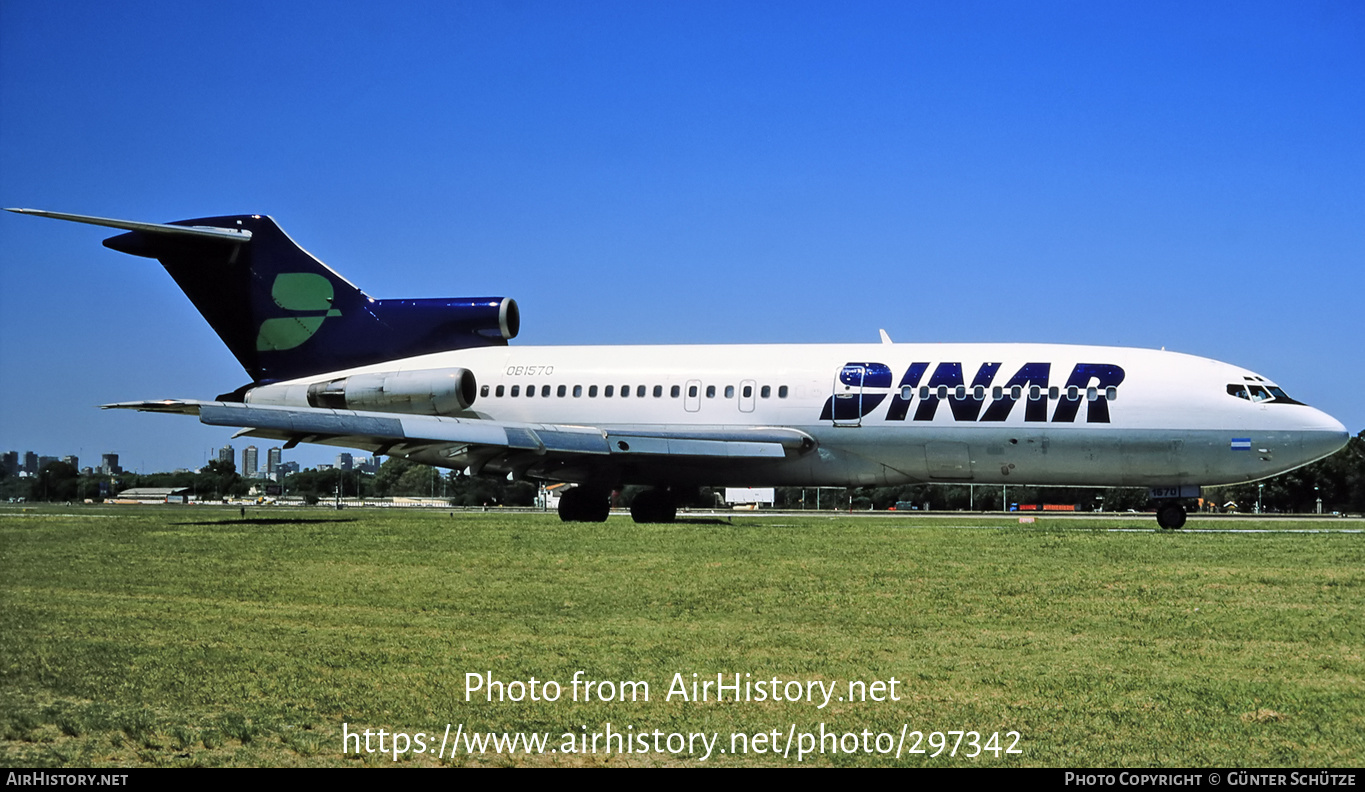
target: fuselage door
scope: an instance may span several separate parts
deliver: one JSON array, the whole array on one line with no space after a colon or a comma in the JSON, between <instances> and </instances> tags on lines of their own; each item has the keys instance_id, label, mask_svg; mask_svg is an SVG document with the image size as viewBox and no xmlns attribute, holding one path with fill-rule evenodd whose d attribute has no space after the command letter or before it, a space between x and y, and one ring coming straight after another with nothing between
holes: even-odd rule
<instances>
[{"instance_id":1,"label":"fuselage door","mask_svg":"<svg viewBox=\"0 0 1365 792\"><path fill-rule=\"evenodd\" d=\"M740 383L738 405L740 412L753 412L755 407L755 396L756 386L754 380L745 380Z\"/></svg>"},{"instance_id":2,"label":"fuselage door","mask_svg":"<svg viewBox=\"0 0 1365 792\"><path fill-rule=\"evenodd\" d=\"M849 363L842 367L834 382L831 415L833 425L855 427L861 425L863 388L867 373L866 365L857 363Z\"/></svg>"}]
</instances>

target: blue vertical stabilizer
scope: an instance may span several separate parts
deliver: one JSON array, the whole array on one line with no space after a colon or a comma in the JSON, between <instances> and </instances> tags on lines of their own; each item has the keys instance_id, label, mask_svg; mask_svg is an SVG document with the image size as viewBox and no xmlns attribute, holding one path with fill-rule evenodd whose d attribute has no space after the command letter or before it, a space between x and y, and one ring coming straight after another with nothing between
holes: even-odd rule
<instances>
[{"instance_id":1,"label":"blue vertical stabilizer","mask_svg":"<svg viewBox=\"0 0 1365 792\"><path fill-rule=\"evenodd\" d=\"M514 300L498 297L397 300L374 300L301 248L269 217L258 215L213 217L156 224L29 210L12 211L128 230L103 242L111 250L159 260L255 382L284 380L439 351L504 344L518 332L519 314Z\"/></svg>"}]
</instances>

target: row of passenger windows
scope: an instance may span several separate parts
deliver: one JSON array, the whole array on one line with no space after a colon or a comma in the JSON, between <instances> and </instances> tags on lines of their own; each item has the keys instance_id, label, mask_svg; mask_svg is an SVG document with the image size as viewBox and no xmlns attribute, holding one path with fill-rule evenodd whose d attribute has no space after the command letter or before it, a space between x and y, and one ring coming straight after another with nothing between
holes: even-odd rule
<instances>
[{"instance_id":1,"label":"row of passenger windows","mask_svg":"<svg viewBox=\"0 0 1365 792\"><path fill-rule=\"evenodd\" d=\"M491 393L495 398L515 397L566 397L571 393L568 385L546 386L529 385L524 388L520 385L507 386L499 385L492 389L487 385L482 386L480 395L487 398ZM1015 401L1025 397L1035 401L1045 397L1052 400L1062 398L1063 389L1053 385L1045 390L1039 385L1029 385L1026 392L1023 385L1006 387L998 386L991 387L991 398L998 400L1007 397ZM964 400L968 398L983 400L986 394L986 386L976 385L969 390L965 385L954 386L940 385L935 387L921 386L917 389L920 400L932 398ZM663 398L665 386L625 385L620 386L606 385L599 390L603 398L626 397L644 398L651 395L655 398ZM1083 391L1076 386L1066 386L1065 399L1072 401L1080 400ZM1102 392L1094 386L1084 389L1084 399L1097 402ZM900 397L908 402L916 395L914 387L907 385L901 388ZM753 398L755 387L747 384L738 389L743 399ZM764 385L757 389L760 399L772 398L773 386ZM1116 401L1117 387L1110 386L1103 390L1102 395L1108 401ZM719 386L709 385L705 387L705 398L717 398ZM724 398L730 399L735 397L737 389L733 384L723 387ZM688 385L688 398L699 398L701 385ZM583 398L586 389L581 385L573 385L571 391L574 398ZM670 398L681 398L682 386L672 385L668 391ZM598 398L599 385L586 386L587 398ZM777 398L786 399L790 390L786 385L776 388Z\"/></svg>"},{"instance_id":2,"label":"row of passenger windows","mask_svg":"<svg viewBox=\"0 0 1365 792\"><path fill-rule=\"evenodd\" d=\"M501 398L507 395L511 397L537 397L537 387L533 385L525 386L524 395L522 385L511 385L509 394L507 386L499 385L492 391L494 397ZM622 385L618 390L613 384L601 387L601 396L605 398L619 397L623 398L632 396L632 385ZM571 392L568 385L540 385L539 396L546 399L551 396L566 397ZM665 386L659 385L650 386L636 385L633 390L635 398L643 398L651 394L655 398L663 398ZM750 399L754 397L755 386L745 384L740 390L743 398ZM760 398L772 398L774 388L765 385L757 389ZM688 398L699 398L700 385L688 385ZM587 397L596 399L599 395L599 386L591 385L586 388ZM572 396L577 399L584 396L585 390L583 385L573 385ZM718 391L717 385L705 386L705 397L716 398ZM670 398L681 398L682 387L674 384L669 390ZM728 385L724 387L724 398L735 398L736 386ZM789 393L789 387L784 385L776 389L777 398L786 399ZM481 397L490 396L490 386L483 385L480 392Z\"/></svg>"},{"instance_id":3,"label":"row of passenger windows","mask_svg":"<svg viewBox=\"0 0 1365 792\"><path fill-rule=\"evenodd\" d=\"M918 390L919 399L930 398L964 400L968 398L969 389L963 384L951 388L945 384L934 387L920 386ZM1042 387L1037 385L1030 385L1027 390L1027 399L1035 401L1045 397L1054 400L1062 398L1063 390L1057 386L1051 386L1044 391ZM1023 386L1015 385L1007 388L1003 386L995 386L991 388L991 398L997 400L1007 397L1017 401L1026 395ZM1102 396L1109 401L1115 401L1118 388L1111 386L1101 391L1095 387L1089 387L1084 390L1084 398L1088 401L1096 401ZM1065 398L1071 402L1081 399L1082 392L1078 386L1066 386L1065 391ZM984 400L986 392L985 386L977 385L970 388L970 398L977 400ZM908 402L915 394L915 389L908 385L901 388L900 397Z\"/></svg>"}]
</instances>

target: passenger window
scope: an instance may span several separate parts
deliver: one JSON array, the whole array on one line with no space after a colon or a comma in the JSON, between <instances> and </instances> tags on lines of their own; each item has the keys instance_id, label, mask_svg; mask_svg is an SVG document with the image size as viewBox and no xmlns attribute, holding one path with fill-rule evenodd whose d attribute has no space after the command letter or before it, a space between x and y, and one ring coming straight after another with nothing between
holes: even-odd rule
<instances>
[{"instance_id":1,"label":"passenger window","mask_svg":"<svg viewBox=\"0 0 1365 792\"><path fill-rule=\"evenodd\" d=\"M670 391L670 395L672 398L676 398L680 397L681 393L680 385L673 385Z\"/></svg>"},{"instance_id":2,"label":"passenger window","mask_svg":"<svg viewBox=\"0 0 1365 792\"><path fill-rule=\"evenodd\" d=\"M747 399L753 397L753 390L752 386L745 385L743 389L742 396Z\"/></svg>"},{"instance_id":3,"label":"passenger window","mask_svg":"<svg viewBox=\"0 0 1365 792\"><path fill-rule=\"evenodd\" d=\"M520 394L520 385L513 385L511 388L511 394L510 392L511 397L518 397Z\"/></svg>"},{"instance_id":4,"label":"passenger window","mask_svg":"<svg viewBox=\"0 0 1365 792\"><path fill-rule=\"evenodd\" d=\"M621 386L620 395L623 399L630 396L630 386L626 385L627 386Z\"/></svg>"},{"instance_id":5,"label":"passenger window","mask_svg":"<svg viewBox=\"0 0 1365 792\"><path fill-rule=\"evenodd\" d=\"M490 386L486 385L481 386L480 395L482 397L488 397L490 392Z\"/></svg>"},{"instance_id":6,"label":"passenger window","mask_svg":"<svg viewBox=\"0 0 1365 792\"><path fill-rule=\"evenodd\" d=\"M1108 386L1105 391L1105 397L1107 401L1113 401L1116 399L1117 391L1116 387L1112 386Z\"/></svg>"},{"instance_id":7,"label":"passenger window","mask_svg":"<svg viewBox=\"0 0 1365 792\"><path fill-rule=\"evenodd\" d=\"M646 386L642 385L637 386L636 395L637 397L641 398L645 397L646 393Z\"/></svg>"},{"instance_id":8,"label":"passenger window","mask_svg":"<svg viewBox=\"0 0 1365 792\"><path fill-rule=\"evenodd\" d=\"M589 398L596 398L598 395L598 385L590 385L588 392Z\"/></svg>"},{"instance_id":9,"label":"passenger window","mask_svg":"<svg viewBox=\"0 0 1365 792\"><path fill-rule=\"evenodd\" d=\"M1017 401L1022 397L1023 393L1021 386L1016 385L1011 387L1010 392L1010 398Z\"/></svg>"},{"instance_id":10,"label":"passenger window","mask_svg":"<svg viewBox=\"0 0 1365 792\"><path fill-rule=\"evenodd\" d=\"M567 391L567 387L564 385L559 385L555 394L559 397L564 397Z\"/></svg>"},{"instance_id":11,"label":"passenger window","mask_svg":"<svg viewBox=\"0 0 1365 792\"><path fill-rule=\"evenodd\" d=\"M788 386L779 386L779 390L778 394L780 398L784 399L788 397Z\"/></svg>"},{"instance_id":12,"label":"passenger window","mask_svg":"<svg viewBox=\"0 0 1365 792\"><path fill-rule=\"evenodd\" d=\"M941 400L946 400L948 397L948 389L946 385L941 385L937 387L936 393L937 397Z\"/></svg>"},{"instance_id":13,"label":"passenger window","mask_svg":"<svg viewBox=\"0 0 1365 792\"><path fill-rule=\"evenodd\" d=\"M930 389L926 386L921 386L919 394L921 400L929 399L930 395Z\"/></svg>"},{"instance_id":14,"label":"passenger window","mask_svg":"<svg viewBox=\"0 0 1365 792\"><path fill-rule=\"evenodd\" d=\"M528 385L526 389L525 394L528 398L536 396L536 386L532 385Z\"/></svg>"},{"instance_id":15,"label":"passenger window","mask_svg":"<svg viewBox=\"0 0 1365 792\"><path fill-rule=\"evenodd\" d=\"M973 387L973 398L977 400L984 399L985 395L985 390L984 386L978 385Z\"/></svg>"},{"instance_id":16,"label":"passenger window","mask_svg":"<svg viewBox=\"0 0 1365 792\"><path fill-rule=\"evenodd\" d=\"M653 389L653 395L656 399L662 397L663 390L661 385L656 385Z\"/></svg>"},{"instance_id":17,"label":"passenger window","mask_svg":"<svg viewBox=\"0 0 1365 792\"><path fill-rule=\"evenodd\" d=\"M1079 396L1079 392L1077 386L1071 385L1073 386L1067 386L1066 395L1067 400L1072 401L1076 401Z\"/></svg>"},{"instance_id":18,"label":"passenger window","mask_svg":"<svg viewBox=\"0 0 1365 792\"><path fill-rule=\"evenodd\" d=\"M505 392L503 384L496 387L495 396L499 398L503 397Z\"/></svg>"},{"instance_id":19,"label":"passenger window","mask_svg":"<svg viewBox=\"0 0 1365 792\"><path fill-rule=\"evenodd\" d=\"M1042 394L1041 388L1036 385L1031 385L1029 388L1029 399L1035 401L1040 399Z\"/></svg>"},{"instance_id":20,"label":"passenger window","mask_svg":"<svg viewBox=\"0 0 1365 792\"><path fill-rule=\"evenodd\" d=\"M551 386L547 385L543 385L541 391L541 397L549 397L551 392Z\"/></svg>"},{"instance_id":21,"label":"passenger window","mask_svg":"<svg viewBox=\"0 0 1365 792\"><path fill-rule=\"evenodd\" d=\"M992 389L992 399L998 400L1003 398L1003 386L994 386Z\"/></svg>"},{"instance_id":22,"label":"passenger window","mask_svg":"<svg viewBox=\"0 0 1365 792\"><path fill-rule=\"evenodd\" d=\"M1048 391L1048 398L1054 400L1059 399L1059 388L1056 386L1051 386Z\"/></svg>"},{"instance_id":23,"label":"passenger window","mask_svg":"<svg viewBox=\"0 0 1365 792\"><path fill-rule=\"evenodd\" d=\"M614 386L610 385L606 385L603 391L603 396L606 398L611 398L614 394Z\"/></svg>"},{"instance_id":24,"label":"passenger window","mask_svg":"<svg viewBox=\"0 0 1365 792\"><path fill-rule=\"evenodd\" d=\"M964 400L966 397L966 389L964 385L958 385L954 390L954 398L957 400Z\"/></svg>"},{"instance_id":25,"label":"passenger window","mask_svg":"<svg viewBox=\"0 0 1365 792\"><path fill-rule=\"evenodd\" d=\"M698 386L689 386L688 395L691 398L696 398L698 395Z\"/></svg>"},{"instance_id":26,"label":"passenger window","mask_svg":"<svg viewBox=\"0 0 1365 792\"><path fill-rule=\"evenodd\" d=\"M726 399L733 398L735 394L735 390L734 386L730 385L725 387L724 395Z\"/></svg>"},{"instance_id":27,"label":"passenger window","mask_svg":"<svg viewBox=\"0 0 1365 792\"><path fill-rule=\"evenodd\" d=\"M706 398L714 398L716 394L716 386L712 385L706 387Z\"/></svg>"},{"instance_id":28,"label":"passenger window","mask_svg":"<svg viewBox=\"0 0 1365 792\"><path fill-rule=\"evenodd\" d=\"M573 389L573 398L580 398L583 394L583 387L580 385L575 385Z\"/></svg>"},{"instance_id":29,"label":"passenger window","mask_svg":"<svg viewBox=\"0 0 1365 792\"><path fill-rule=\"evenodd\" d=\"M1087 388L1086 395L1087 401L1093 402L1098 400L1098 389L1092 386Z\"/></svg>"},{"instance_id":30,"label":"passenger window","mask_svg":"<svg viewBox=\"0 0 1365 792\"><path fill-rule=\"evenodd\" d=\"M766 385L761 387L760 394L761 398L765 399L770 398L771 394L771 386Z\"/></svg>"}]
</instances>

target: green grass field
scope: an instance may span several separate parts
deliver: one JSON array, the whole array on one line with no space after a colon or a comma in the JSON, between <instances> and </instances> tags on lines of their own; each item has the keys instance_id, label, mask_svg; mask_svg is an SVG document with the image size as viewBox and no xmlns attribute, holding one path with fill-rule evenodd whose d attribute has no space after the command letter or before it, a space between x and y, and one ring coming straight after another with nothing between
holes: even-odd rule
<instances>
[{"instance_id":1,"label":"green grass field","mask_svg":"<svg viewBox=\"0 0 1365 792\"><path fill-rule=\"evenodd\" d=\"M665 526L639 526L618 515L602 525L563 525L553 515L301 509L259 510L240 520L236 508L87 506L0 510L0 762L10 766L796 764L801 733L837 735L801 762L814 765L1111 766L1359 766L1365 762L1365 534L1337 532L1112 532L1115 527L1153 528L1150 516L1130 520L1042 517L1027 527L1008 517L700 517ZM832 701L687 701L665 698L675 673L690 684L694 673L714 681L717 674L832 686ZM435 752L449 723L452 733L521 732L549 734L545 752ZM488 673L502 682L558 681L559 701L466 701L467 673ZM426 752L343 754L343 722L348 729L425 734ZM647 681L649 701L571 701L574 672L586 681ZM998 751L932 757L931 733L956 730L999 735ZM567 752L564 737L606 732L606 727L631 735L651 734L631 752ZM1361 528L1360 521L1232 523L1192 519L1189 528ZM848 701L848 683L894 680L899 701ZM695 743L672 752L661 733L720 735L710 756ZM740 732L748 737L747 754L729 750ZM915 730L923 733L922 754L908 753ZM900 759L887 748L905 732Z\"/></svg>"}]
</instances>

